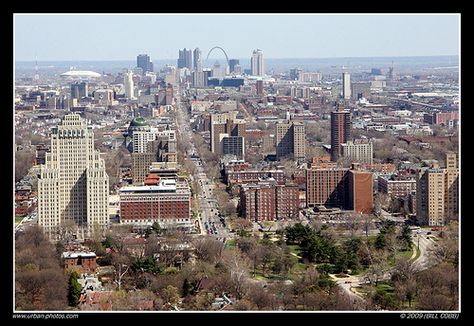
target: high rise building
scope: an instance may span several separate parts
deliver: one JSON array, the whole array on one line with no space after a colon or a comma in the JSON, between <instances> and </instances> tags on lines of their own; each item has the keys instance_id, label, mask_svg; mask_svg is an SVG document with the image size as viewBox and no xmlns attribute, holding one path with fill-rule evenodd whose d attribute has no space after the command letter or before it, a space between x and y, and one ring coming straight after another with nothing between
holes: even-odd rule
<instances>
[{"instance_id":1,"label":"high rise building","mask_svg":"<svg viewBox=\"0 0 474 326\"><path fill-rule=\"evenodd\" d=\"M265 73L264 66L263 52L259 49L255 50L254 49L251 59L251 75L254 76L264 76Z\"/></svg>"},{"instance_id":2,"label":"high rise building","mask_svg":"<svg viewBox=\"0 0 474 326\"><path fill-rule=\"evenodd\" d=\"M142 70L142 74L144 75L148 72L152 72L154 71L153 67L153 63L151 62L150 57L146 54L139 54L137 57L137 67L141 68Z\"/></svg>"},{"instance_id":3,"label":"high rise building","mask_svg":"<svg viewBox=\"0 0 474 326\"><path fill-rule=\"evenodd\" d=\"M357 213L365 214L369 214L372 212L373 202L373 186L372 173L367 171L363 171L354 169L348 170L348 192L347 201L345 205L346 209L352 210Z\"/></svg>"},{"instance_id":4,"label":"high rise building","mask_svg":"<svg viewBox=\"0 0 474 326\"><path fill-rule=\"evenodd\" d=\"M337 161L340 155L340 149L342 143L346 143L350 140L351 128L351 118L349 110L345 110L343 105L338 103L336 111L331 112L331 160Z\"/></svg>"},{"instance_id":5,"label":"high rise building","mask_svg":"<svg viewBox=\"0 0 474 326\"><path fill-rule=\"evenodd\" d=\"M193 67L195 71L200 71L201 73L203 68L202 63L202 51L198 48L197 47L194 51L193 60Z\"/></svg>"},{"instance_id":6,"label":"high rise building","mask_svg":"<svg viewBox=\"0 0 474 326\"><path fill-rule=\"evenodd\" d=\"M459 209L459 171L456 153L447 153L446 156L445 181L445 217L447 220L458 219Z\"/></svg>"},{"instance_id":7,"label":"high rise building","mask_svg":"<svg viewBox=\"0 0 474 326\"><path fill-rule=\"evenodd\" d=\"M339 168L329 165L332 163L314 163L310 168L306 170L306 203L307 207L315 207L319 206L332 207L337 207L343 209L352 210L358 213L369 214L372 210L372 173L367 171L361 171L354 168L350 169L346 168Z\"/></svg>"},{"instance_id":8,"label":"high rise building","mask_svg":"<svg viewBox=\"0 0 474 326\"><path fill-rule=\"evenodd\" d=\"M257 80L256 83L256 91L257 95L263 95L263 80Z\"/></svg>"},{"instance_id":9,"label":"high rise building","mask_svg":"<svg viewBox=\"0 0 474 326\"><path fill-rule=\"evenodd\" d=\"M76 83L72 83L70 87L71 93L71 99L78 99L78 100L88 96L88 83L86 82L74 82Z\"/></svg>"},{"instance_id":10,"label":"high rise building","mask_svg":"<svg viewBox=\"0 0 474 326\"><path fill-rule=\"evenodd\" d=\"M236 71L235 67L240 64L238 59L229 59L229 72L232 73L236 73Z\"/></svg>"},{"instance_id":11,"label":"high rise building","mask_svg":"<svg viewBox=\"0 0 474 326\"><path fill-rule=\"evenodd\" d=\"M77 238L89 237L95 228L105 229L109 222L108 207L109 179L105 169L105 164L98 151L94 150L94 135L92 127L88 127L83 119L77 114L67 114L58 126L52 129L51 140L51 152L46 154L45 165L41 165L38 181L38 222L50 239L58 239L61 226L70 220L78 226Z\"/></svg>"},{"instance_id":12,"label":"high rise building","mask_svg":"<svg viewBox=\"0 0 474 326\"><path fill-rule=\"evenodd\" d=\"M445 222L445 171L436 165L432 165L434 166L422 168L418 171L417 180L417 202L416 204L417 218L420 223L431 226L443 226Z\"/></svg>"},{"instance_id":13,"label":"high rise building","mask_svg":"<svg viewBox=\"0 0 474 326\"><path fill-rule=\"evenodd\" d=\"M220 138L221 148L220 152L223 155L234 155L240 160L245 160L245 138L241 136L230 136L224 133L220 133Z\"/></svg>"},{"instance_id":14,"label":"high rise building","mask_svg":"<svg viewBox=\"0 0 474 326\"><path fill-rule=\"evenodd\" d=\"M343 99L346 100L350 100L351 98L351 86L350 75L348 72L344 72L342 75L343 85Z\"/></svg>"},{"instance_id":15,"label":"high rise building","mask_svg":"<svg viewBox=\"0 0 474 326\"><path fill-rule=\"evenodd\" d=\"M373 145L371 141L367 139L357 139L353 141L349 141L340 145L341 149L341 156L349 159L352 161L360 163L371 164L373 163Z\"/></svg>"},{"instance_id":16,"label":"high rise building","mask_svg":"<svg viewBox=\"0 0 474 326\"><path fill-rule=\"evenodd\" d=\"M124 76L124 83L125 97L130 100L135 99L134 91L134 87L133 74L131 71L127 71Z\"/></svg>"},{"instance_id":17,"label":"high rise building","mask_svg":"<svg viewBox=\"0 0 474 326\"><path fill-rule=\"evenodd\" d=\"M191 49L187 50L185 47L183 50L179 50L179 56L177 64L177 68L187 68L190 70L192 70L192 53Z\"/></svg>"},{"instance_id":18,"label":"high rise building","mask_svg":"<svg viewBox=\"0 0 474 326\"><path fill-rule=\"evenodd\" d=\"M222 145L221 144L222 139L219 134L226 134L229 136L236 136L245 137L246 127L245 122L236 120L237 111L230 111L230 112L219 114L211 114L210 120L211 152L221 154Z\"/></svg>"},{"instance_id":19,"label":"high rise building","mask_svg":"<svg viewBox=\"0 0 474 326\"><path fill-rule=\"evenodd\" d=\"M432 163L431 166L421 168L418 172L417 178L416 201L416 210L417 218L420 223L431 226L441 226L446 224L450 220L454 220L458 219L459 209L459 170L457 161L457 157L455 153L447 153L446 158L446 168L440 169L437 162Z\"/></svg>"},{"instance_id":20,"label":"high rise building","mask_svg":"<svg viewBox=\"0 0 474 326\"><path fill-rule=\"evenodd\" d=\"M243 218L252 221L256 221L269 220L267 221L292 219L298 217L299 209L299 190L297 185L287 184L278 184L271 178L266 180L260 180L256 183L244 184L240 187L240 213Z\"/></svg>"},{"instance_id":21,"label":"high rise building","mask_svg":"<svg viewBox=\"0 0 474 326\"><path fill-rule=\"evenodd\" d=\"M292 155L292 158L302 163L305 159L305 127L303 123L294 121L290 121L285 123L276 123L276 147L277 151L276 154L278 159L288 155Z\"/></svg>"}]
</instances>

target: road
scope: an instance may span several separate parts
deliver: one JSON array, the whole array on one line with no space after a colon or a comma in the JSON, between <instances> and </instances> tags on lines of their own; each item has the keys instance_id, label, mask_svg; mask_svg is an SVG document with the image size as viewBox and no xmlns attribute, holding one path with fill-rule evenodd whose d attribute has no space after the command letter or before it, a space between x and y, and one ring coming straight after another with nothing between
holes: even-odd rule
<instances>
[{"instance_id":1,"label":"road","mask_svg":"<svg viewBox=\"0 0 474 326\"><path fill-rule=\"evenodd\" d=\"M25 226L30 224L33 223L37 223L38 218L37 215L37 210L35 209L31 214L26 216L16 225L15 226L15 234L19 231L24 229Z\"/></svg>"},{"instance_id":2,"label":"road","mask_svg":"<svg viewBox=\"0 0 474 326\"><path fill-rule=\"evenodd\" d=\"M198 198L200 206L199 217L199 226L202 234L212 236L219 240L224 241L229 238L225 217L221 217L218 208L218 204L213 193L214 186L205 173L203 166L204 162L199 158L196 165L196 171L193 176L197 181L202 191L198 194ZM190 149L187 154L188 158L192 156L200 156L193 142L191 127L186 112L187 108L181 104L181 95L179 89L176 97L177 119L177 123L181 136L181 141L188 142L190 145Z\"/></svg>"},{"instance_id":3,"label":"road","mask_svg":"<svg viewBox=\"0 0 474 326\"><path fill-rule=\"evenodd\" d=\"M436 246L437 246L436 242L432 239L432 235L428 235L429 229L421 229L413 232L413 242L416 247L420 249L420 255L414 262L414 264L420 271L429 267L429 251ZM430 237L429 239L426 237Z\"/></svg>"}]
</instances>

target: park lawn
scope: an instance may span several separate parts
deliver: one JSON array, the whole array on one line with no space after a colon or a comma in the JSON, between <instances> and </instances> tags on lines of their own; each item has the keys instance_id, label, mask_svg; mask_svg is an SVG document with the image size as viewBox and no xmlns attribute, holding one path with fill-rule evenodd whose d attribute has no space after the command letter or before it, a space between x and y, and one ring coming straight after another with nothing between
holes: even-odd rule
<instances>
[{"instance_id":1,"label":"park lawn","mask_svg":"<svg viewBox=\"0 0 474 326\"><path fill-rule=\"evenodd\" d=\"M226 241L226 245L228 249L229 248L235 247L235 239L230 239Z\"/></svg>"},{"instance_id":2,"label":"park lawn","mask_svg":"<svg viewBox=\"0 0 474 326\"><path fill-rule=\"evenodd\" d=\"M397 257L404 257L410 259L413 254L413 246L412 248L406 251L398 251L397 253Z\"/></svg>"},{"instance_id":3,"label":"park lawn","mask_svg":"<svg viewBox=\"0 0 474 326\"><path fill-rule=\"evenodd\" d=\"M298 245L288 245L289 249L290 247L291 252L299 256L301 256L302 248Z\"/></svg>"},{"instance_id":4,"label":"park lawn","mask_svg":"<svg viewBox=\"0 0 474 326\"><path fill-rule=\"evenodd\" d=\"M15 222L16 224L20 223L23 219L25 217L15 216Z\"/></svg>"}]
</instances>

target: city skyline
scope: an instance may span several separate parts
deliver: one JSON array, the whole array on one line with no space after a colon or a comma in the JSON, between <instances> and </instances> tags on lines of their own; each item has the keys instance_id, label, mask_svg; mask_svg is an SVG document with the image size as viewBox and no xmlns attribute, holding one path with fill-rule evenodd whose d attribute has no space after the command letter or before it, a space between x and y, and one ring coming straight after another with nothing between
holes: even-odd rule
<instances>
[{"instance_id":1,"label":"city skyline","mask_svg":"<svg viewBox=\"0 0 474 326\"><path fill-rule=\"evenodd\" d=\"M162 15L119 14L54 14L14 14L14 53L16 61L31 61L37 58L41 61L70 60L123 60L136 57L137 53L147 53L154 60L178 58L178 49L200 47L203 51L203 58L214 45L224 47L230 58L250 58L254 49L261 48L267 58L389 57L394 56L430 56L459 55L460 15L456 14L254 14L169 14ZM76 45L67 46L55 46L75 34ZM170 29L171 24L179 25L180 29ZM35 26L36 33L31 34L31 26ZM68 28L59 28L67 23ZM301 35L304 41L294 35ZM128 24L122 24L125 18Z\"/></svg>"}]
</instances>

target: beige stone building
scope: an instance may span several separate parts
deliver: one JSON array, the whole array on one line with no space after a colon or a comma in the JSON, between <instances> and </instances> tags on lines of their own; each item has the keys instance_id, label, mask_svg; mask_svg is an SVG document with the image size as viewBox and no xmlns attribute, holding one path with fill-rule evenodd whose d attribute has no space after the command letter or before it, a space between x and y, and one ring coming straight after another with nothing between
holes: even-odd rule
<instances>
[{"instance_id":1,"label":"beige stone building","mask_svg":"<svg viewBox=\"0 0 474 326\"><path fill-rule=\"evenodd\" d=\"M40 166L40 175L38 181L38 221L50 239L58 239L63 226L69 221L73 221L78 226L73 232L77 238L89 237L95 227L106 228L109 222L108 209L109 179L105 169L105 164L98 151L94 150L94 135L92 130L78 114L67 114L59 125L52 130L51 139L51 152L46 154L45 164Z\"/></svg>"}]
</instances>

